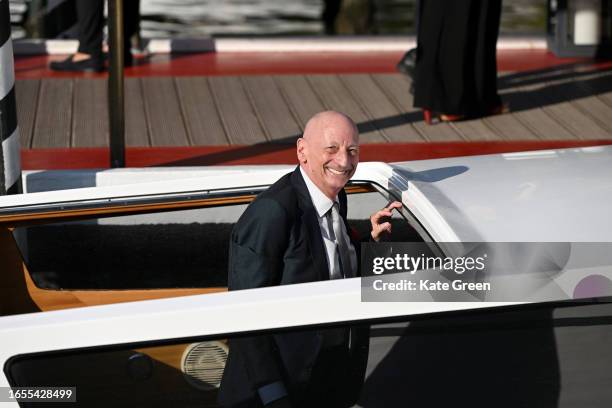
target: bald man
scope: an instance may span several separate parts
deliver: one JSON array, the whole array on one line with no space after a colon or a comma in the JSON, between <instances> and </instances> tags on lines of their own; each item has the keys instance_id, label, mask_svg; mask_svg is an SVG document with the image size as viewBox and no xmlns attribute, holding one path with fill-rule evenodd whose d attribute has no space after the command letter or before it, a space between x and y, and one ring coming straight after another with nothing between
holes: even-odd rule
<instances>
[{"instance_id":1,"label":"bald man","mask_svg":"<svg viewBox=\"0 0 612 408\"><path fill-rule=\"evenodd\" d=\"M351 239L346 218L347 208L344 187L356 171L359 160L359 137L357 128L349 116L327 110L316 115L308 121L302 138L297 140L297 157L300 165L291 173L283 177L251 203L234 228L231 236L228 279L229 290L233 290L354 277L358 276L358 244ZM229 344L229 354L219 394L219 401L223 406L242 407L350 407L357 400L365 372L369 341L367 328L343 328L232 339ZM391 231L391 224L381 220L391 214L392 209L402 207L396 202L372 216L371 239L378 241L382 234Z\"/></svg>"}]
</instances>

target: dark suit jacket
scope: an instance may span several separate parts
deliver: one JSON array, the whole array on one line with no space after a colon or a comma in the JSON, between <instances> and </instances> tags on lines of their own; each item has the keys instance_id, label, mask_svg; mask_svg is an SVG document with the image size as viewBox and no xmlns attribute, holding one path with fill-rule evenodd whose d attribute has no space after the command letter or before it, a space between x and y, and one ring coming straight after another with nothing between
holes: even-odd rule
<instances>
[{"instance_id":1,"label":"dark suit jacket","mask_svg":"<svg viewBox=\"0 0 612 408\"><path fill-rule=\"evenodd\" d=\"M261 193L240 218L232 233L230 245L228 280L229 290L233 290L325 280L329 280L329 268L315 208L298 166L295 171L283 177L267 190ZM324 330L312 330L304 332L230 339L230 349L219 395L219 402L224 405L230 405L251 399L259 399L257 391L260 387L281 380L290 393L308 383L313 366L321 349ZM351 328L350 375L346 380L355 394L360 390L367 362L368 342L367 328ZM340 213L349 231L346 221L346 195L343 190L339 195ZM349 399L356 400L358 395L347 395ZM358 251L359 246L353 243Z\"/></svg>"}]
</instances>

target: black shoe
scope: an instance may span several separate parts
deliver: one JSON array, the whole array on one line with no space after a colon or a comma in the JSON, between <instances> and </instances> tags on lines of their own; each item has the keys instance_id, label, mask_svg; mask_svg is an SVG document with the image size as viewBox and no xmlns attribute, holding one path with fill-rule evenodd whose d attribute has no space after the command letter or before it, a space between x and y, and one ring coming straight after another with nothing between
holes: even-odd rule
<instances>
[{"instance_id":1,"label":"black shoe","mask_svg":"<svg viewBox=\"0 0 612 408\"><path fill-rule=\"evenodd\" d=\"M84 60L74 62L73 59L74 55L71 55L66 59L62 61L55 61L50 63L50 69L57 71L84 72L100 72L104 71L104 63L102 57L91 57Z\"/></svg>"},{"instance_id":2,"label":"black shoe","mask_svg":"<svg viewBox=\"0 0 612 408\"><path fill-rule=\"evenodd\" d=\"M412 78L414 78L416 62L416 53L417 49L413 48L406 52L400 61L397 63L396 68L398 71L407 75Z\"/></svg>"}]
</instances>

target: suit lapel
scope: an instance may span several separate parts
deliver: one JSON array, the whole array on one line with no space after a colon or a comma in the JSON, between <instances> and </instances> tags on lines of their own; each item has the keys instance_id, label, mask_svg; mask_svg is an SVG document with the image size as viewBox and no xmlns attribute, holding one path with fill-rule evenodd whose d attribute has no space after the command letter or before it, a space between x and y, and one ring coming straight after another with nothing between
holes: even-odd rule
<instances>
[{"instance_id":1,"label":"suit lapel","mask_svg":"<svg viewBox=\"0 0 612 408\"><path fill-rule=\"evenodd\" d=\"M306 233L311 254L313 258L313 263L320 280L329 280L330 275L327 261L327 257L318 221L318 215L310 197L309 193L298 166L291 176L291 180L297 195L299 208L304 212L302 222Z\"/></svg>"}]
</instances>

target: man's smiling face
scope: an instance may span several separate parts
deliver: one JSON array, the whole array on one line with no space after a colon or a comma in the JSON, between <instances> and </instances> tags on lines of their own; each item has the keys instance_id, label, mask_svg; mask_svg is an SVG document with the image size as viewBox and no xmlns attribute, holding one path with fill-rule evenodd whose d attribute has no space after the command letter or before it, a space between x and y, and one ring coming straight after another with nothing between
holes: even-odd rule
<instances>
[{"instance_id":1,"label":"man's smiling face","mask_svg":"<svg viewBox=\"0 0 612 408\"><path fill-rule=\"evenodd\" d=\"M359 161L359 148L358 133L355 125L349 118L342 114L329 111L315 115L308 123L304 132L304 137L298 140L298 156L301 165L315 185L330 199L334 199L340 191L346 184L355 172Z\"/></svg>"}]
</instances>

